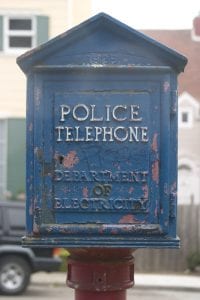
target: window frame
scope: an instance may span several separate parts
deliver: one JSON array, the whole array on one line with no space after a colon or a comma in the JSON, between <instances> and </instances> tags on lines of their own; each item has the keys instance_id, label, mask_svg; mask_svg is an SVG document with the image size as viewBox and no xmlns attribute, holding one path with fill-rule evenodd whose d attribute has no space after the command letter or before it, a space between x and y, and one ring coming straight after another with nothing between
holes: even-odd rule
<instances>
[{"instance_id":1,"label":"window frame","mask_svg":"<svg viewBox=\"0 0 200 300\"><path fill-rule=\"evenodd\" d=\"M3 36L4 52L7 53L15 54L19 54L28 50L36 46L37 32L37 24L36 17L32 15L14 14L10 15L5 15L4 17ZM9 21L12 19L30 19L32 24L32 29L30 30L13 30L9 29ZM9 44L9 40L10 36L14 36L15 37L20 36L27 37L31 37L32 43L31 47L10 47Z\"/></svg>"},{"instance_id":2,"label":"window frame","mask_svg":"<svg viewBox=\"0 0 200 300\"><path fill-rule=\"evenodd\" d=\"M181 107L183 108L179 108L178 121L179 128L192 128L193 126L193 112L192 108L188 107ZM182 116L185 113L187 113L188 117L188 121L186 122L183 121Z\"/></svg>"}]
</instances>

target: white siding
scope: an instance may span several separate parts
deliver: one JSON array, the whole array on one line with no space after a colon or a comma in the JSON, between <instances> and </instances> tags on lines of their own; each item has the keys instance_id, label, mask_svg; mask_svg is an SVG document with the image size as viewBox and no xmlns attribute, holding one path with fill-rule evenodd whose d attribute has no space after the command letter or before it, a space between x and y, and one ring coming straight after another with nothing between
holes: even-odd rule
<instances>
[{"instance_id":1,"label":"white siding","mask_svg":"<svg viewBox=\"0 0 200 300\"><path fill-rule=\"evenodd\" d=\"M49 17L49 37L52 38L61 33L67 30L69 26L73 26L88 18L90 14L90 4L91 0L56 0L30 0L26 1L22 0L14 0L10 1L6 0L0 0L0 15L15 14L22 14L45 15ZM25 116L26 88L26 80L22 72L16 64L16 55L6 55L2 52L0 52L0 65L1 69L0 76L1 93L0 98L0 113L6 116L21 117ZM70 16L70 25L68 20Z\"/></svg>"},{"instance_id":2,"label":"white siding","mask_svg":"<svg viewBox=\"0 0 200 300\"><path fill-rule=\"evenodd\" d=\"M200 204L200 155L200 129L199 102L190 95L186 93L183 93L180 98L179 105L179 112L184 111L190 111L192 120L188 127L184 125L186 127L180 127L178 137L179 145L178 149L179 167L178 175L179 173L178 183L179 181L178 202L180 204L188 205L193 204Z\"/></svg>"}]
</instances>

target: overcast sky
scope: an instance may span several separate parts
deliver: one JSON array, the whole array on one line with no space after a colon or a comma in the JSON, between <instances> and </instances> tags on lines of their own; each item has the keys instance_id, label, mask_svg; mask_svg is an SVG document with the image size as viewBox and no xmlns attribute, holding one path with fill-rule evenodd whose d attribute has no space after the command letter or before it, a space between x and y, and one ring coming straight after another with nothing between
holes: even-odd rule
<instances>
[{"instance_id":1,"label":"overcast sky","mask_svg":"<svg viewBox=\"0 0 200 300\"><path fill-rule=\"evenodd\" d=\"M200 0L135 0L93 0L93 4L92 13L95 14L99 12L105 12L127 24L131 26L136 29L188 29L192 27L192 22L193 18L199 14L200 10Z\"/></svg>"}]
</instances>

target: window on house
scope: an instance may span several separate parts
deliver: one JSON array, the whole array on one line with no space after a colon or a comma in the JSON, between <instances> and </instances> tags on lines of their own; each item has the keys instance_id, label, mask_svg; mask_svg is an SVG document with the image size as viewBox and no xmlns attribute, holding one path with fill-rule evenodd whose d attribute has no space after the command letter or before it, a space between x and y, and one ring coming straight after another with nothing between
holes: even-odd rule
<instances>
[{"instance_id":1,"label":"window on house","mask_svg":"<svg viewBox=\"0 0 200 300\"><path fill-rule=\"evenodd\" d=\"M191 167L185 164L183 164L178 167L179 172L180 170L183 171L191 171Z\"/></svg>"},{"instance_id":2,"label":"window on house","mask_svg":"<svg viewBox=\"0 0 200 300\"><path fill-rule=\"evenodd\" d=\"M179 127L182 128L191 128L193 124L193 119L192 110L188 108L189 109L180 109L179 114Z\"/></svg>"},{"instance_id":3,"label":"window on house","mask_svg":"<svg viewBox=\"0 0 200 300\"><path fill-rule=\"evenodd\" d=\"M182 121L183 123L187 123L189 120L188 112L183 112L182 115Z\"/></svg>"},{"instance_id":4,"label":"window on house","mask_svg":"<svg viewBox=\"0 0 200 300\"><path fill-rule=\"evenodd\" d=\"M5 19L5 37L4 35L5 43L5 50L8 52L12 52L12 50L16 51L17 50L29 49L35 46L36 46L36 29L35 18L33 17L26 18L7 17Z\"/></svg>"},{"instance_id":5,"label":"window on house","mask_svg":"<svg viewBox=\"0 0 200 300\"><path fill-rule=\"evenodd\" d=\"M23 52L41 44L48 40L48 16L33 16L21 15L1 16L0 14L0 51L7 53L14 53L19 54Z\"/></svg>"}]
</instances>

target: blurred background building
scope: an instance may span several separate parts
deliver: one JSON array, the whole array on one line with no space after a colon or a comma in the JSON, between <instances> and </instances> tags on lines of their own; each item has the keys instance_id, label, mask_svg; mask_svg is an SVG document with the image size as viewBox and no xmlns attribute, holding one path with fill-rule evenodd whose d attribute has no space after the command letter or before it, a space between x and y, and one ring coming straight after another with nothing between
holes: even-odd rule
<instances>
[{"instance_id":1,"label":"blurred background building","mask_svg":"<svg viewBox=\"0 0 200 300\"><path fill-rule=\"evenodd\" d=\"M178 123L179 127L179 147L178 158L179 164L178 168L179 176L179 204L184 204L188 205L192 204L200 204L200 123L200 44L200 15L196 17L194 15L193 28L186 30L145 30L144 33L185 55L188 59L188 64L184 73L179 76L179 119Z\"/></svg>"},{"instance_id":2,"label":"blurred background building","mask_svg":"<svg viewBox=\"0 0 200 300\"><path fill-rule=\"evenodd\" d=\"M0 199L5 199L25 198L25 139L26 81L23 74L16 63L16 57L24 52L41 44L63 32L84 20L89 18L91 9L91 0L71 0L73 1L61 0L56 1L50 0L26 0L11 0L13 1L0 0L0 84L1 88L0 103Z\"/></svg>"},{"instance_id":3,"label":"blurred background building","mask_svg":"<svg viewBox=\"0 0 200 300\"><path fill-rule=\"evenodd\" d=\"M93 14L96 1L88 0L26 0L14 0L10 1L0 0L0 84L1 88L0 101L0 199L25 199L25 139L26 81L23 74L16 64L16 57L24 52L41 44L88 18ZM138 269L158 271L161 266L166 270L183 270L186 266L186 256L194 251L200 251L199 231L200 225L200 119L200 16L194 16L192 28L181 30L143 30L144 33L185 55L189 61L185 73L180 75L179 80L179 150L178 154L179 162L178 170L179 174L179 202L182 206L179 211L179 231L185 246L178 252L174 251L174 256L167 250L158 251L153 249L147 254L146 250L141 250L138 259Z\"/></svg>"}]
</instances>

